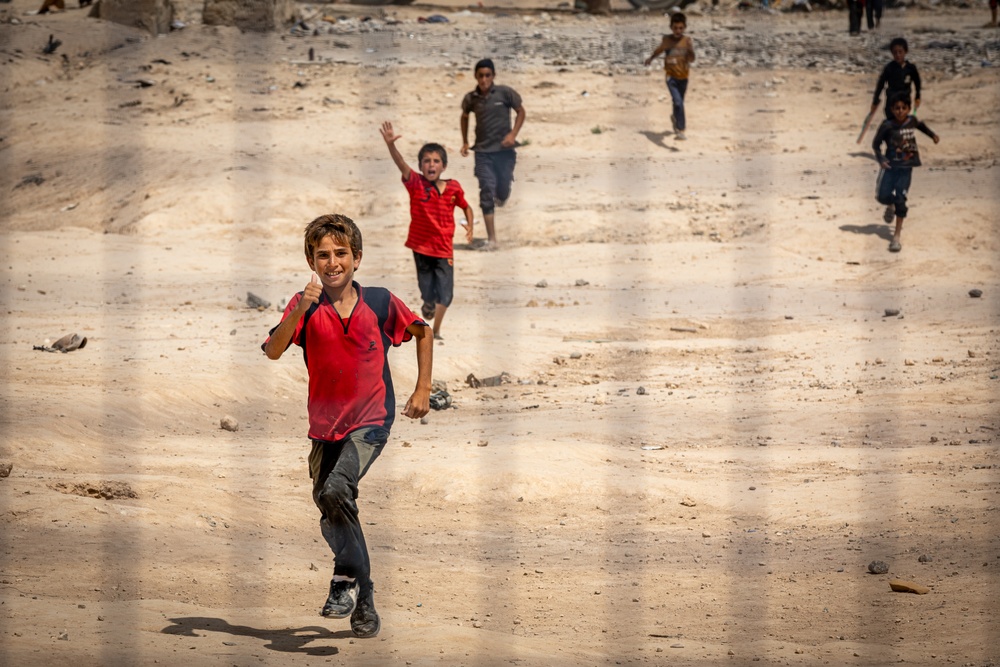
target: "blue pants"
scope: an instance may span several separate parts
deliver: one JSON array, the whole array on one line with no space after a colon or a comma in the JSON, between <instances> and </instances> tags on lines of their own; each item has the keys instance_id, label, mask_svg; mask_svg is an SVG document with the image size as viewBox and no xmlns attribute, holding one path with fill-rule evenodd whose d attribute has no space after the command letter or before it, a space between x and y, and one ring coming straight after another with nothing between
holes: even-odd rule
<instances>
[{"instance_id":1,"label":"blue pants","mask_svg":"<svg viewBox=\"0 0 1000 667\"><path fill-rule=\"evenodd\" d=\"M688 79L676 79L671 77L667 79L667 87L672 99L674 122L678 131L683 132L686 128L686 121L684 107L684 98L688 83Z\"/></svg>"},{"instance_id":2,"label":"blue pants","mask_svg":"<svg viewBox=\"0 0 1000 667\"><path fill-rule=\"evenodd\" d=\"M880 169L876 184L876 197L878 202L886 206L893 205L896 217L905 218L908 212L907 199L908 190L911 184L912 168L908 167L896 167L889 169Z\"/></svg>"},{"instance_id":3,"label":"blue pants","mask_svg":"<svg viewBox=\"0 0 1000 667\"><path fill-rule=\"evenodd\" d=\"M335 556L334 574L356 578L362 594L372 589L369 555L359 519L356 500L358 496L358 483L381 452L388 437L388 431L378 427L365 427L349 433L344 439L334 442L314 440L309 460L310 475L313 482L313 497L322 514L320 523L322 533Z\"/></svg>"}]
</instances>

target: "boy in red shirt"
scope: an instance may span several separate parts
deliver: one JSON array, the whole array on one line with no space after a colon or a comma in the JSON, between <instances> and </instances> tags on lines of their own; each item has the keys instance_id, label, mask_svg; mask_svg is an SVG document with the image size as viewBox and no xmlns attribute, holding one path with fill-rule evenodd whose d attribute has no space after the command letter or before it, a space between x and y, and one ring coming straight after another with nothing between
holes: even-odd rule
<instances>
[{"instance_id":1,"label":"boy in red shirt","mask_svg":"<svg viewBox=\"0 0 1000 667\"><path fill-rule=\"evenodd\" d=\"M270 360L279 359L292 342L301 347L309 376L308 392L309 436L312 442L309 465L314 501L321 510L321 532L336 556L329 595L320 614L334 618L349 617L353 634L364 639L378 635L381 620L374 606L369 557L357 511L358 483L385 446L395 414L395 400L387 355L389 347L417 338L417 386L405 405L403 415L417 420L429 412L433 342L425 322L412 313L403 302L382 287L362 287L352 279L362 259L362 235L352 220L342 215L323 215L305 228L305 255L314 274L309 284L289 301L280 324L272 329L262 348Z\"/></svg>"},{"instance_id":2,"label":"boy in red shirt","mask_svg":"<svg viewBox=\"0 0 1000 667\"><path fill-rule=\"evenodd\" d=\"M473 240L473 211L465 199L463 189L456 180L440 178L447 165L447 153L441 145L432 143L425 144L418 153L419 175L411 169L394 144L401 136L395 134L390 122L383 122L380 131L394 162L401 172L403 183L409 195L411 220L406 244L413 252L417 273L418 284L423 302L421 313L425 319L434 319L433 336L440 340L440 330L445 312L452 302L454 282L453 237L455 231L454 208L461 208L466 216L465 229L467 243Z\"/></svg>"}]
</instances>

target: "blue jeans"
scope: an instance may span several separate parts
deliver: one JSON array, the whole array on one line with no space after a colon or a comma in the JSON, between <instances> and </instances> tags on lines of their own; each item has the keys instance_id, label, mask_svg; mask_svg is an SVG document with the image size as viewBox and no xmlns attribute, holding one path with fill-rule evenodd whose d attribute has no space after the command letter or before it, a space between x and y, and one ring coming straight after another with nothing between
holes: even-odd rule
<instances>
[{"instance_id":1,"label":"blue jeans","mask_svg":"<svg viewBox=\"0 0 1000 667\"><path fill-rule=\"evenodd\" d=\"M674 122L678 131L683 132L686 128L686 121L684 107L684 98L688 83L688 79L676 79L671 77L667 79L667 87L670 93L672 100Z\"/></svg>"},{"instance_id":2,"label":"blue jeans","mask_svg":"<svg viewBox=\"0 0 1000 667\"><path fill-rule=\"evenodd\" d=\"M912 168L906 167L896 167L889 169L881 168L876 183L876 198L879 203L886 206L894 206L895 217L905 218L908 212L907 197L911 183L912 173Z\"/></svg>"}]
</instances>

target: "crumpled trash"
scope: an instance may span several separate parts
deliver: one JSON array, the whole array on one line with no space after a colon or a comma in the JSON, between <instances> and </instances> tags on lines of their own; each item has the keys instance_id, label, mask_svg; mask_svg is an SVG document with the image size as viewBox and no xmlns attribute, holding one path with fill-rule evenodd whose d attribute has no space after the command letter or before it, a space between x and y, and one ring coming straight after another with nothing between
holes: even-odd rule
<instances>
[{"instance_id":1,"label":"crumpled trash","mask_svg":"<svg viewBox=\"0 0 1000 667\"><path fill-rule=\"evenodd\" d=\"M87 343L87 338L74 333L65 335L50 345L33 346L34 350L53 352L61 352L65 353L84 348Z\"/></svg>"},{"instance_id":2,"label":"crumpled trash","mask_svg":"<svg viewBox=\"0 0 1000 667\"><path fill-rule=\"evenodd\" d=\"M452 398L446 390L439 390L432 393L429 398L430 407L434 410L443 410L452 406Z\"/></svg>"},{"instance_id":3,"label":"crumpled trash","mask_svg":"<svg viewBox=\"0 0 1000 667\"><path fill-rule=\"evenodd\" d=\"M498 375L484 378L481 379L477 378L471 373L466 377L466 382L470 387L475 388L497 386L510 383L511 379L510 375L505 371Z\"/></svg>"}]
</instances>

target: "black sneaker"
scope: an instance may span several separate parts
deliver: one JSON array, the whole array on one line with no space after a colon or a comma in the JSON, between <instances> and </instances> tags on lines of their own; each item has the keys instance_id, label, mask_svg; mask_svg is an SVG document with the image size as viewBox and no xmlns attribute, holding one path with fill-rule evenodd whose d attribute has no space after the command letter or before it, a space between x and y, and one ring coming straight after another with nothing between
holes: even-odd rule
<instances>
[{"instance_id":1,"label":"black sneaker","mask_svg":"<svg viewBox=\"0 0 1000 667\"><path fill-rule=\"evenodd\" d=\"M379 633L381 625L379 616L375 608L373 600L373 592L370 588L369 591L360 595L357 601L357 604L351 616L351 628L355 636L362 638L373 638Z\"/></svg>"},{"instance_id":2,"label":"black sneaker","mask_svg":"<svg viewBox=\"0 0 1000 667\"><path fill-rule=\"evenodd\" d=\"M352 615L356 608L359 586L357 581L331 581L330 592L321 612L321 616L332 618L344 618Z\"/></svg>"}]
</instances>

